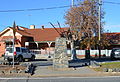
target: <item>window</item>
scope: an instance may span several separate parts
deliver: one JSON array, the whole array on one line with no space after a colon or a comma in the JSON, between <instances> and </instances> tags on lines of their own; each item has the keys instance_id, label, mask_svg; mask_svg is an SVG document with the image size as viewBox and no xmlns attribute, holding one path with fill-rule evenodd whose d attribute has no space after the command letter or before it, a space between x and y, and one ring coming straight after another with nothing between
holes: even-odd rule
<instances>
[{"instance_id":1,"label":"window","mask_svg":"<svg viewBox=\"0 0 120 82\"><path fill-rule=\"evenodd\" d=\"M6 47L12 47L13 45L13 43L11 42L6 42Z\"/></svg>"},{"instance_id":2,"label":"window","mask_svg":"<svg viewBox=\"0 0 120 82\"><path fill-rule=\"evenodd\" d=\"M114 52L115 54L116 55L120 55L120 49L118 49Z\"/></svg>"},{"instance_id":3,"label":"window","mask_svg":"<svg viewBox=\"0 0 120 82\"><path fill-rule=\"evenodd\" d=\"M26 49L22 49L23 54L24 53L27 53L27 50Z\"/></svg>"},{"instance_id":4,"label":"window","mask_svg":"<svg viewBox=\"0 0 120 82\"><path fill-rule=\"evenodd\" d=\"M20 52L20 48L18 47L16 47L16 51L19 52Z\"/></svg>"},{"instance_id":5,"label":"window","mask_svg":"<svg viewBox=\"0 0 120 82\"><path fill-rule=\"evenodd\" d=\"M10 52L8 53L12 53L13 52L13 48L8 48L5 50Z\"/></svg>"}]
</instances>

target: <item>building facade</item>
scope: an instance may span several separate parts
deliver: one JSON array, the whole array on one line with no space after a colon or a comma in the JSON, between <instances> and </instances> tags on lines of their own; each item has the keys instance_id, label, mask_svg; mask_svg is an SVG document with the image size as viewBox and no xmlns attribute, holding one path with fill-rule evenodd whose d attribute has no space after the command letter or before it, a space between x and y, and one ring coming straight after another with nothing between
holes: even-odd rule
<instances>
[{"instance_id":1,"label":"building facade","mask_svg":"<svg viewBox=\"0 0 120 82\"><path fill-rule=\"evenodd\" d=\"M62 32L60 31L64 32L67 31L68 28L55 28L57 29L51 28L35 28L35 26L31 26L29 30L29 28L22 27L20 26L16 26L15 31L15 47L26 47L30 49L54 49L56 37L60 37L60 34L56 31ZM4 54L6 47L10 47L12 46L13 38L13 27L9 27L7 28L0 33L0 56Z\"/></svg>"},{"instance_id":2,"label":"building facade","mask_svg":"<svg viewBox=\"0 0 120 82\"><path fill-rule=\"evenodd\" d=\"M35 26L33 25L29 28L22 27L20 26L16 26L15 31L15 47L26 47L30 49L43 50L41 51L48 50L54 50L56 37L60 37L62 35L59 33L64 33L68 32L68 29L70 28L55 28L57 29L53 28L35 28ZM0 33L0 56L4 55L6 47L12 47L13 41L13 27L9 27L5 29L1 32ZM110 49L117 47L120 47L120 33L106 33L108 41L109 39L111 43L111 45L107 48Z\"/></svg>"}]
</instances>

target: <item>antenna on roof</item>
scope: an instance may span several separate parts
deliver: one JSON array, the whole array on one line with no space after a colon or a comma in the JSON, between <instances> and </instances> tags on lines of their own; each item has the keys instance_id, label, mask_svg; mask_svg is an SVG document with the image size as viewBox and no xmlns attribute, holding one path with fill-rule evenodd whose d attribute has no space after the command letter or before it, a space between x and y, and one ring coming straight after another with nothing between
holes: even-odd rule
<instances>
[{"instance_id":1,"label":"antenna on roof","mask_svg":"<svg viewBox=\"0 0 120 82\"><path fill-rule=\"evenodd\" d=\"M61 34L51 22L49 22L57 32L61 35Z\"/></svg>"},{"instance_id":2,"label":"antenna on roof","mask_svg":"<svg viewBox=\"0 0 120 82\"><path fill-rule=\"evenodd\" d=\"M58 25L60 29L61 34L62 33L62 29L59 22L57 20ZM64 30L63 29L63 31L64 31Z\"/></svg>"}]
</instances>

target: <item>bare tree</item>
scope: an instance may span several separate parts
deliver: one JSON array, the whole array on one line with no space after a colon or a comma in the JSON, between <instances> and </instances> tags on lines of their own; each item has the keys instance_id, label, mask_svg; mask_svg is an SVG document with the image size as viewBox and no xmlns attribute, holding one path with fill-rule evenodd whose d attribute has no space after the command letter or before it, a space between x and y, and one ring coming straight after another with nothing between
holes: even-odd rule
<instances>
[{"instance_id":1,"label":"bare tree","mask_svg":"<svg viewBox=\"0 0 120 82\"><path fill-rule=\"evenodd\" d=\"M90 49L92 47L94 47L95 49L95 47L98 42L98 28L99 30L98 21L98 11L99 7L98 0L82 0L84 1L80 1L82 2L78 4L80 5L77 5L73 7L72 7L67 11L65 17L66 21L66 25L67 23L70 27L70 28L72 35L74 35L77 39L81 41L81 45L80 46L85 49L85 48ZM102 11L101 15L101 19L104 18L104 14ZM101 26L101 33L103 29ZM100 23L103 24L103 22Z\"/></svg>"}]
</instances>

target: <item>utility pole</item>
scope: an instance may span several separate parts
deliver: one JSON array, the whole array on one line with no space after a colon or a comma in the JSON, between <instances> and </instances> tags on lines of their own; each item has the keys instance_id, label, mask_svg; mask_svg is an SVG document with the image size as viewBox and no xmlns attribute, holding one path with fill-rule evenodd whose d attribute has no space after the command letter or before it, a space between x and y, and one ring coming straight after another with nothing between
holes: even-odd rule
<instances>
[{"instance_id":1,"label":"utility pole","mask_svg":"<svg viewBox=\"0 0 120 82\"><path fill-rule=\"evenodd\" d=\"M100 48L101 44L100 46L101 36L101 10L102 0L99 0L99 9L98 16L99 14L98 18L98 22L99 28L98 34L99 46L99 58L101 58L101 53Z\"/></svg>"},{"instance_id":2,"label":"utility pole","mask_svg":"<svg viewBox=\"0 0 120 82\"><path fill-rule=\"evenodd\" d=\"M70 41L71 53L71 60L76 60L77 59L76 55L76 51L74 45L75 47L74 42L74 37L73 36L75 35L72 35L71 41ZM74 0L72 0L72 7L74 7ZM70 25L70 33L72 30L73 25L72 28ZM71 34L72 34L72 33L71 32Z\"/></svg>"},{"instance_id":3,"label":"utility pole","mask_svg":"<svg viewBox=\"0 0 120 82\"><path fill-rule=\"evenodd\" d=\"M13 27L13 69L14 67L14 56L15 52L14 54L15 50L15 29L16 25L14 20Z\"/></svg>"},{"instance_id":4,"label":"utility pole","mask_svg":"<svg viewBox=\"0 0 120 82\"><path fill-rule=\"evenodd\" d=\"M74 7L74 0L72 0L72 7Z\"/></svg>"},{"instance_id":5,"label":"utility pole","mask_svg":"<svg viewBox=\"0 0 120 82\"><path fill-rule=\"evenodd\" d=\"M99 42L101 39L101 8L102 2L103 1L99 0L99 24L98 22L99 26Z\"/></svg>"},{"instance_id":6,"label":"utility pole","mask_svg":"<svg viewBox=\"0 0 120 82\"><path fill-rule=\"evenodd\" d=\"M73 40L72 37L70 42L71 52L71 60L74 60L73 49ZM72 4L71 4L73 8L74 6L74 0L72 0ZM72 31L72 27L70 25L70 33Z\"/></svg>"}]
</instances>

